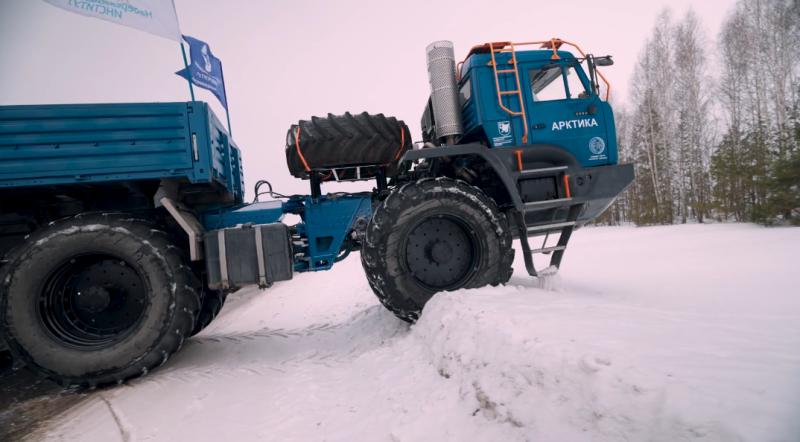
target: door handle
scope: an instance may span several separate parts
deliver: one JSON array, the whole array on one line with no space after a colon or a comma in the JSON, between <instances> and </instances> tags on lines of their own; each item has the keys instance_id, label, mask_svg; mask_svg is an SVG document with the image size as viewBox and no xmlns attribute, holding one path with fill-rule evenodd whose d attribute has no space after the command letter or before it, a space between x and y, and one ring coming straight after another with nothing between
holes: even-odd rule
<instances>
[{"instance_id":1,"label":"door handle","mask_svg":"<svg viewBox=\"0 0 800 442\"><path fill-rule=\"evenodd\" d=\"M547 126L543 123L542 123L532 126L532 129L536 130L541 129L543 129Z\"/></svg>"}]
</instances>

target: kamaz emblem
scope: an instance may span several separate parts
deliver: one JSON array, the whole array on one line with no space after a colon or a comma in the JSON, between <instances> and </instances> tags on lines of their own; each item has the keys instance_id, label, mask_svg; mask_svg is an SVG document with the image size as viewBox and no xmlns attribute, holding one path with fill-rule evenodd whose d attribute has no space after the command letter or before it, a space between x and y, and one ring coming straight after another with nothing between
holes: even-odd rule
<instances>
[{"instance_id":1,"label":"kamaz emblem","mask_svg":"<svg viewBox=\"0 0 800 442\"><path fill-rule=\"evenodd\" d=\"M571 129L589 127L598 126L598 124L594 118L589 119L571 120L564 121L554 122L552 128L553 131L558 130Z\"/></svg>"},{"instance_id":2,"label":"kamaz emblem","mask_svg":"<svg viewBox=\"0 0 800 442\"><path fill-rule=\"evenodd\" d=\"M510 135L511 131L510 122L508 121L500 121L502 122L498 122L498 130L500 135L503 136Z\"/></svg>"}]
</instances>

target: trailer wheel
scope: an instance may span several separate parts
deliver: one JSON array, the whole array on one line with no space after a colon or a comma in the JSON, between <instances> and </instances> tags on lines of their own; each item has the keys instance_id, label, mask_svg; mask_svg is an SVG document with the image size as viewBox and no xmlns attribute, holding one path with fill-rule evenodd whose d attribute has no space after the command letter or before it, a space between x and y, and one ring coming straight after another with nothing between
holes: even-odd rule
<instances>
[{"instance_id":1,"label":"trailer wheel","mask_svg":"<svg viewBox=\"0 0 800 442\"><path fill-rule=\"evenodd\" d=\"M133 218L124 214L88 214L59 220L31 234L25 243L6 257L6 276L0 286L0 327L14 358L33 370L66 386L75 384L93 387L110 383L117 383L143 375L162 364L179 349L193 328L200 305L198 294L201 285L189 267L184 252L171 244L166 233L151 222Z\"/></svg>"},{"instance_id":2,"label":"trailer wheel","mask_svg":"<svg viewBox=\"0 0 800 442\"><path fill-rule=\"evenodd\" d=\"M511 232L505 217L494 202L479 190L463 182L445 178L419 180L395 189L376 209L367 229L366 238L362 250L362 262L369 284L382 304L401 319L410 322L417 320L425 304L436 292L503 284L509 280L514 256Z\"/></svg>"},{"instance_id":3,"label":"trailer wheel","mask_svg":"<svg viewBox=\"0 0 800 442\"><path fill-rule=\"evenodd\" d=\"M211 290L204 285L202 294L201 307L196 319L195 324L190 336L194 336L206 328L216 317L220 312L227 298L227 292L219 290Z\"/></svg>"},{"instance_id":4,"label":"trailer wheel","mask_svg":"<svg viewBox=\"0 0 800 442\"><path fill-rule=\"evenodd\" d=\"M365 112L355 115L347 112L343 115L337 116L330 114L325 118L312 117L310 121L300 121L298 125L292 125L287 134L286 155L289 171L295 177L305 179L309 178L308 169L327 168L336 168L348 166L387 164L387 176L392 177L397 173L397 162L404 152L411 148L412 142L409 129L405 123L393 117L386 117L382 114L371 115ZM377 167L364 167L360 172L361 179L367 179L377 174ZM342 172L338 179L358 179L357 172L353 169ZM298 126L300 130L298 143Z\"/></svg>"}]
</instances>

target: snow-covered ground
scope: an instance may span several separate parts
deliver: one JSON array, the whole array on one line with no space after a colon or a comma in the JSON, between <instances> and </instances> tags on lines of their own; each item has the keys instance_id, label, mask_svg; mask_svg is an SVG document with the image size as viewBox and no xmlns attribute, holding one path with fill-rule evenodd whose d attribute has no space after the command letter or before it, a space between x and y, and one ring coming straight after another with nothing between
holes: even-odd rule
<instances>
[{"instance_id":1,"label":"snow-covered ground","mask_svg":"<svg viewBox=\"0 0 800 442\"><path fill-rule=\"evenodd\" d=\"M231 296L221 316L161 369L126 385L100 391L34 438L73 441L571 441L800 441L800 266L800 228L768 229L751 225L686 225L643 228L586 228L575 233L560 274L542 282L526 275L518 249L514 275L508 286L439 294L428 304L421 320L411 328L382 309L368 288L357 255L337 264L331 272L298 275L265 291L249 290Z\"/></svg>"}]
</instances>

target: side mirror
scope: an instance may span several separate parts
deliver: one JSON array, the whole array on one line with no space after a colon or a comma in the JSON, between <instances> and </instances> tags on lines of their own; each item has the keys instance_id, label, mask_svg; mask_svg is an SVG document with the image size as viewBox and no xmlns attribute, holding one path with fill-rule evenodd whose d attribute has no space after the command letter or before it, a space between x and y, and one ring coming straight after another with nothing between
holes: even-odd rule
<instances>
[{"instance_id":1,"label":"side mirror","mask_svg":"<svg viewBox=\"0 0 800 442\"><path fill-rule=\"evenodd\" d=\"M610 56L606 56L604 57L596 57L594 60L596 65L605 67L606 66L612 66L614 63Z\"/></svg>"}]
</instances>

